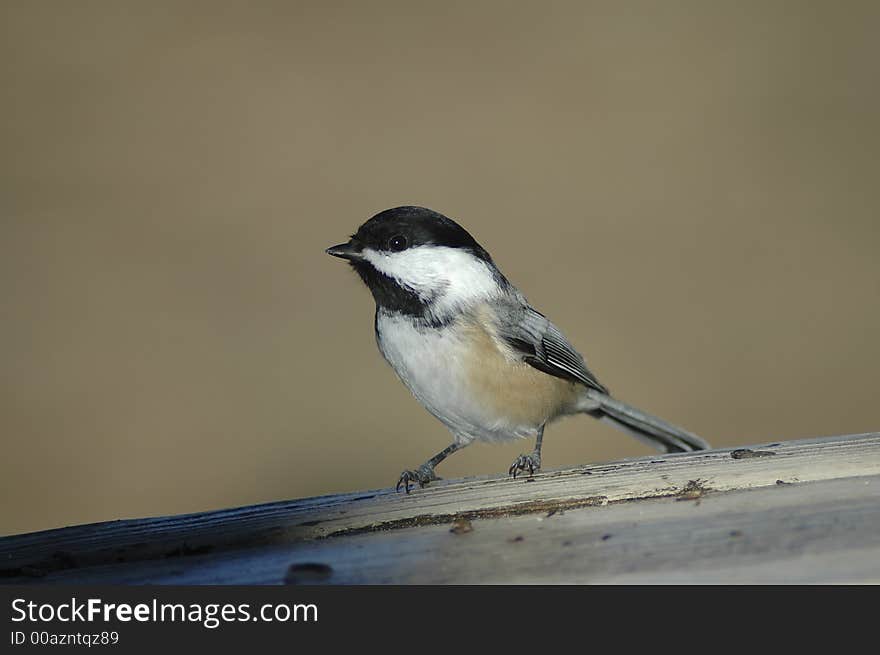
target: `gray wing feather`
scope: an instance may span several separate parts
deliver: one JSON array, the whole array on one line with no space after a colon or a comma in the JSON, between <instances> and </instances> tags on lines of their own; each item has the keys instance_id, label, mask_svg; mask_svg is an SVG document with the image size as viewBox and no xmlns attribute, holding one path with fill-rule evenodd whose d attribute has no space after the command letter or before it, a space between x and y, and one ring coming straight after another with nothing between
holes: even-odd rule
<instances>
[{"instance_id":1,"label":"gray wing feather","mask_svg":"<svg viewBox=\"0 0 880 655\"><path fill-rule=\"evenodd\" d=\"M544 316L529 306L519 297L520 302L513 301L496 305L498 320L497 328L499 334L522 358L524 362L548 374L583 384L601 394L590 394L599 404L597 411L586 411L597 417L601 417L627 432L668 452L699 450L709 448L709 444L696 435L611 397L608 391L588 369L583 358L571 345L557 327Z\"/></svg>"},{"instance_id":2,"label":"gray wing feather","mask_svg":"<svg viewBox=\"0 0 880 655\"><path fill-rule=\"evenodd\" d=\"M507 341L516 351L522 355L525 362L551 375L578 382L605 394L609 392L588 369L583 358L568 341L558 328L539 312L528 306L522 306L509 309L498 325L499 335Z\"/></svg>"}]
</instances>

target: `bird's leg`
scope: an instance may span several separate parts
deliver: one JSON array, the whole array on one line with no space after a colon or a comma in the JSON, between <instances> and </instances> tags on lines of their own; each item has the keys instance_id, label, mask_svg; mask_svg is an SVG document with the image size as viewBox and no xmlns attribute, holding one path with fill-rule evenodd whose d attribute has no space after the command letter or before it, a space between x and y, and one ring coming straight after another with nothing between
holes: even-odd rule
<instances>
[{"instance_id":1,"label":"bird's leg","mask_svg":"<svg viewBox=\"0 0 880 655\"><path fill-rule=\"evenodd\" d=\"M464 447L467 444L453 443L442 451L414 470L406 470L402 472L396 486L397 492L403 485L408 495L410 492L410 483L418 483L421 488L430 482L438 479L434 472L434 468L451 454Z\"/></svg>"},{"instance_id":2,"label":"bird's leg","mask_svg":"<svg viewBox=\"0 0 880 655\"><path fill-rule=\"evenodd\" d=\"M541 468L541 452L544 426L541 426L537 435L535 447L532 453L527 455L523 454L518 456L509 469L509 474L515 479L518 472L528 470L530 475Z\"/></svg>"}]
</instances>

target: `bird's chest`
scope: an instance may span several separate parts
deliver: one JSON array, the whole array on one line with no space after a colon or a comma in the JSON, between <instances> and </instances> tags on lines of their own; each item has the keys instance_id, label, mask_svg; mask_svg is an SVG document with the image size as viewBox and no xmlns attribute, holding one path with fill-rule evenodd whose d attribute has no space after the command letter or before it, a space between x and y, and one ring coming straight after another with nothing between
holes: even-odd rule
<instances>
[{"instance_id":1,"label":"bird's chest","mask_svg":"<svg viewBox=\"0 0 880 655\"><path fill-rule=\"evenodd\" d=\"M380 351L399 377L421 403L460 438L494 440L531 436L548 420L558 414L571 393L568 383L546 375L512 357L482 324L465 319L440 328L424 326L406 317L379 312L376 322L376 335Z\"/></svg>"},{"instance_id":2,"label":"bird's chest","mask_svg":"<svg viewBox=\"0 0 880 655\"><path fill-rule=\"evenodd\" d=\"M428 409L439 416L448 414L460 406L466 391L470 354L459 330L451 326L436 328L422 325L406 317L384 314L380 312L376 320L376 335L378 347L386 360L409 389Z\"/></svg>"}]
</instances>

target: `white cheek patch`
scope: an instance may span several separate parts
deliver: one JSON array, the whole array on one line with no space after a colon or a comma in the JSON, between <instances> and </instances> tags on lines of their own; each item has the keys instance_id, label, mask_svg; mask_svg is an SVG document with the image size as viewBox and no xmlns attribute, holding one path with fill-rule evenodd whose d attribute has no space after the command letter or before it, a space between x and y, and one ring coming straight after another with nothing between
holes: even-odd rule
<instances>
[{"instance_id":1,"label":"white cheek patch","mask_svg":"<svg viewBox=\"0 0 880 655\"><path fill-rule=\"evenodd\" d=\"M433 312L443 313L463 305L492 296L499 292L499 287L493 272L485 262L462 249L429 245L413 247L400 252L383 252L364 248L363 255L376 269L417 294L427 303L431 303Z\"/></svg>"}]
</instances>

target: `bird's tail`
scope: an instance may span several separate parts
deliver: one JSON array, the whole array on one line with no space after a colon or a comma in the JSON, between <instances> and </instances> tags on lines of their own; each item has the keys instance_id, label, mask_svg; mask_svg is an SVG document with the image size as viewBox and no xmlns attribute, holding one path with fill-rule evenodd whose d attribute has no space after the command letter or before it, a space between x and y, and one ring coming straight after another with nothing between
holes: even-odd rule
<instances>
[{"instance_id":1,"label":"bird's tail","mask_svg":"<svg viewBox=\"0 0 880 655\"><path fill-rule=\"evenodd\" d=\"M604 394L595 393L590 396L599 403L599 407L588 413L658 449L668 452L682 452L709 449L710 445L700 437L681 428L668 423L661 419Z\"/></svg>"}]
</instances>

